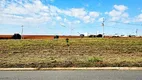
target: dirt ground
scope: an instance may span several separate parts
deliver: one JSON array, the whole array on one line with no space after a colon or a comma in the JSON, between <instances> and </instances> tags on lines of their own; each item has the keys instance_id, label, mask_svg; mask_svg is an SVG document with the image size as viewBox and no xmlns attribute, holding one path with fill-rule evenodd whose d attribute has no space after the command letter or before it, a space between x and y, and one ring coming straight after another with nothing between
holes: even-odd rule
<instances>
[{"instance_id":1,"label":"dirt ground","mask_svg":"<svg viewBox=\"0 0 142 80\"><path fill-rule=\"evenodd\" d=\"M38 39L31 40L33 39L19 40L0 40L0 67L3 68L11 68L15 67L22 68L37 67L35 68L48 67L142 67L142 38L86 38L80 39L82 38L77 38L75 39L69 39L69 47L67 44L65 39L54 40L52 39L48 40L44 39Z\"/></svg>"}]
</instances>

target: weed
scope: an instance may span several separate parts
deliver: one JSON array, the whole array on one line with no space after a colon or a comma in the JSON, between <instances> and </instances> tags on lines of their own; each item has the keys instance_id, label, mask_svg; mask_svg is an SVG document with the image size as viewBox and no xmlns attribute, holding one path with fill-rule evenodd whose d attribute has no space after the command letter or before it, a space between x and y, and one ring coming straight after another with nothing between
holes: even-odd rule
<instances>
[{"instance_id":1,"label":"weed","mask_svg":"<svg viewBox=\"0 0 142 80\"><path fill-rule=\"evenodd\" d=\"M97 57L89 57L88 60L88 62L94 62L92 63L97 62L102 62L102 59Z\"/></svg>"}]
</instances>

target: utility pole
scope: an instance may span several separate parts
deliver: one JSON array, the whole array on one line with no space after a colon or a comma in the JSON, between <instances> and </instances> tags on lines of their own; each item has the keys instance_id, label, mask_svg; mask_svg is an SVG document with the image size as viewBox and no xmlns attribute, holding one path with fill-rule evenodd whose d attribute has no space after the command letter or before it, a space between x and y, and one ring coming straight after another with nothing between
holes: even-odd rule
<instances>
[{"instance_id":1,"label":"utility pole","mask_svg":"<svg viewBox=\"0 0 142 80\"><path fill-rule=\"evenodd\" d=\"M136 36L138 36L138 29L136 29Z\"/></svg>"},{"instance_id":2,"label":"utility pole","mask_svg":"<svg viewBox=\"0 0 142 80\"><path fill-rule=\"evenodd\" d=\"M104 33L105 35L104 30L104 26L105 26L104 22L105 22L103 17L102 28L103 26L103 39L104 37Z\"/></svg>"},{"instance_id":3,"label":"utility pole","mask_svg":"<svg viewBox=\"0 0 142 80\"><path fill-rule=\"evenodd\" d=\"M23 26L24 28L23 24L21 27L22 27L21 35L21 39L25 38L23 36Z\"/></svg>"}]
</instances>

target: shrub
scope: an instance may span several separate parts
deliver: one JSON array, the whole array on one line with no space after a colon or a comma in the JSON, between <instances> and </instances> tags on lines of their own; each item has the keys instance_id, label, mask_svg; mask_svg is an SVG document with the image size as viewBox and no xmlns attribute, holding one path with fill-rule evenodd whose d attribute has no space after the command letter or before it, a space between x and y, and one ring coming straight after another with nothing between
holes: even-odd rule
<instances>
[{"instance_id":1,"label":"shrub","mask_svg":"<svg viewBox=\"0 0 142 80\"><path fill-rule=\"evenodd\" d=\"M16 35L15 33L12 37L12 39L21 39L21 35L16 33Z\"/></svg>"},{"instance_id":2,"label":"shrub","mask_svg":"<svg viewBox=\"0 0 142 80\"><path fill-rule=\"evenodd\" d=\"M83 38L84 38L84 34L80 34L80 37Z\"/></svg>"},{"instance_id":3,"label":"shrub","mask_svg":"<svg viewBox=\"0 0 142 80\"><path fill-rule=\"evenodd\" d=\"M89 57L88 60L90 62L102 62L102 59L97 57Z\"/></svg>"},{"instance_id":4,"label":"shrub","mask_svg":"<svg viewBox=\"0 0 142 80\"><path fill-rule=\"evenodd\" d=\"M89 38L93 38L95 36L93 35L89 35Z\"/></svg>"},{"instance_id":5,"label":"shrub","mask_svg":"<svg viewBox=\"0 0 142 80\"><path fill-rule=\"evenodd\" d=\"M103 37L103 35L102 34L98 34L97 37Z\"/></svg>"},{"instance_id":6,"label":"shrub","mask_svg":"<svg viewBox=\"0 0 142 80\"><path fill-rule=\"evenodd\" d=\"M54 39L59 39L59 37L60 36L56 35L55 34Z\"/></svg>"}]
</instances>

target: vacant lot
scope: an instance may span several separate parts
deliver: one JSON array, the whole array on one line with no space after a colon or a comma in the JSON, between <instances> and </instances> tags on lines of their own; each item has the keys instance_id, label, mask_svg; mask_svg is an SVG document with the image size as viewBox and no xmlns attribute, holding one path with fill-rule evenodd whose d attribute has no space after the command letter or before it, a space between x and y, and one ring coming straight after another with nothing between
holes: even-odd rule
<instances>
[{"instance_id":1,"label":"vacant lot","mask_svg":"<svg viewBox=\"0 0 142 80\"><path fill-rule=\"evenodd\" d=\"M28 67L34 67L38 68L45 67L96 67L101 66L99 67L111 66L115 67L116 66L122 66L120 67L128 66L126 67L133 66L142 67L142 38L104 38L106 39L98 38L85 38L83 39L70 39L69 42L69 46L67 46L65 39L53 40L0 40L0 67L21 67L19 68Z\"/></svg>"}]
</instances>

